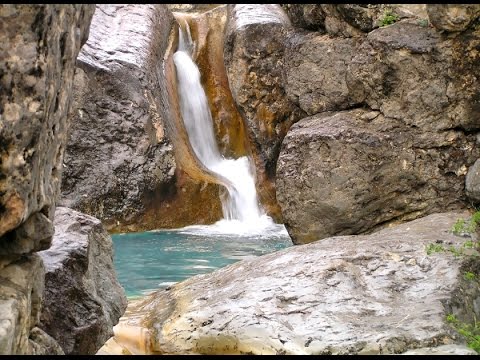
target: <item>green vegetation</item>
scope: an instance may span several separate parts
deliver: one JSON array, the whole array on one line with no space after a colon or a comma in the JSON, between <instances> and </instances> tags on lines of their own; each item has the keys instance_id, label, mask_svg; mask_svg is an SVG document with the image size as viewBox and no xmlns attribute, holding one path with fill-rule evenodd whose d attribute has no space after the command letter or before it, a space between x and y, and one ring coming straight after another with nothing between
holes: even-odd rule
<instances>
[{"instance_id":1,"label":"green vegetation","mask_svg":"<svg viewBox=\"0 0 480 360\"><path fill-rule=\"evenodd\" d=\"M445 250L442 245L438 244L435 244L431 243L427 245L426 249L427 255L431 255L433 253L441 252L445 251Z\"/></svg>"},{"instance_id":2,"label":"green vegetation","mask_svg":"<svg viewBox=\"0 0 480 360\"><path fill-rule=\"evenodd\" d=\"M476 211L469 220L459 219L456 222L453 226L451 230L453 234L460 236L463 236L471 234L475 232L477 228L478 224L480 224L480 211Z\"/></svg>"},{"instance_id":3,"label":"green vegetation","mask_svg":"<svg viewBox=\"0 0 480 360\"><path fill-rule=\"evenodd\" d=\"M468 271L464 273L464 279L467 280L473 280L477 277L476 276L473 272L470 272Z\"/></svg>"},{"instance_id":4,"label":"green vegetation","mask_svg":"<svg viewBox=\"0 0 480 360\"><path fill-rule=\"evenodd\" d=\"M394 13L390 10L386 10L383 15L383 17L379 20L379 24L381 27L393 24L394 23L399 20L399 16Z\"/></svg>"},{"instance_id":5,"label":"green vegetation","mask_svg":"<svg viewBox=\"0 0 480 360\"><path fill-rule=\"evenodd\" d=\"M456 317L456 316L452 314L448 314L446 317L446 321L454 327L457 332L466 338L467 342L467 346L476 351L480 353L480 328L478 327L476 322L472 325L460 322Z\"/></svg>"}]
</instances>

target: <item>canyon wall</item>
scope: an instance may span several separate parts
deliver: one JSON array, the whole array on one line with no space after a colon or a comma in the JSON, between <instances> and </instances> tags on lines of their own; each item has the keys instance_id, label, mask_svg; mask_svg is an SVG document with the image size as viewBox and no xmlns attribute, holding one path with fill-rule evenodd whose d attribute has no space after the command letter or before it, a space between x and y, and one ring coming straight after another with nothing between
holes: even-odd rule
<instances>
[{"instance_id":1,"label":"canyon wall","mask_svg":"<svg viewBox=\"0 0 480 360\"><path fill-rule=\"evenodd\" d=\"M89 25L95 8L90 5L1 5L0 10L0 31L2 38L0 49L0 134L0 272L1 276L0 287L0 354L32 354L63 353L61 349L51 337L39 328L44 284L44 266L42 260L35 252L49 248L54 232L53 221L56 201L60 188L64 149L66 144L67 115L70 105L76 58L81 46L87 40Z\"/></svg>"}]
</instances>

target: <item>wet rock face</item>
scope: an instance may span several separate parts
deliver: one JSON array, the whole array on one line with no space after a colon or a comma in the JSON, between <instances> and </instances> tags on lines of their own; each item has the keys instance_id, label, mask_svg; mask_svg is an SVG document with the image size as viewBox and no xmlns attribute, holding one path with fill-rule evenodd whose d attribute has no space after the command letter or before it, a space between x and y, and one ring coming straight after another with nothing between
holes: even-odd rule
<instances>
[{"instance_id":1,"label":"wet rock face","mask_svg":"<svg viewBox=\"0 0 480 360\"><path fill-rule=\"evenodd\" d=\"M302 244L334 235L356 234L372 230L387 223L412 219L443 210L465 207L464 184L465 169L471 165L480 154L474 136L453 130L437 133L430 132L422 134L396 119L384 117L381 113L357 109L348 111L322 114L303 119L293 126L284 140L277 168L277 197L282 207L285 224L295 244ZM469 149L459 153L460 148Z\"/></svg>"},{"instance_id":2,"label":"wet rock face","mask_svg":"<svg viewBox=\"0 0 480 360\"><path fill-rule=\"evenodd\" d=\"M215 354L389 354L429 347L439 347L438 352L465 352L464 341L446 322L446 314L453 313L463 322L473 323L479 312L473 304L479 299L480 289L477 281L464 280L464 272L478 269L478 259L472 256L455 257L450 251L444 251L427 255L426 247L435 242L438 246L462 248L466 238L453 235L450 229L458 218L466 218L466 214L445 213L433 215L369 235L333 237L315 243L293 247L249 260L244 260L209 274L196 276L131 304L123 321L116 327L114 341L132 353L138 353L142 349L147 353L183 354L188 353Z\"/></svg>"},{"instance_id":3,"label":"wet rock face","mask_svg":"<svg viewBox=\"0 0 480 360\"><path fill-rule=\"evenodd\" d=\"M153 37L150 18L155 10L155 5L98 5L92 21L89 40L82 49L77 62L78 66L74 89L76 104L72 119L65 159L61 204L98 217L111 231L140 231L163 227L177 227L191 224L197 215L200 223L216 220L216 215L196 208L198 203L216 202L220 214L218 195L213 185L201 190L199 185L192 184L177 167L171 142L166 133L163 120L152 98L146 72L147 53L150 46L158 46L165 51L166 44L157 43L152 45ZM173 25L173 17L165 7L164 17L159 25L167 35ZM179 208L178 212L171 212L172 207Z\"/></svg>"},{"instance_id":4,"label":"wet rock face","mask_svg":"<svg viewBox=\"0 0 480 360\"><path fill-rule=\"evenodd\" d=\"M79 354L83 355L94 354L113 334L113 327L124 313L127 303L126 297L123 289L118 282L113 264L113 253L112 240L99 220L68 208L58 207L55 214L55 224L56 232L50 248L39 253L45 265L45 286L40 328L53 337L60 345L66 354Z\"/></svg>"},{"instance_id":5,"label":"wet rock face","mask_svg":"<svg viewBox=\"0 0 480 360\"><path fill-rule=\"evenodd\" d=\"M289 100L285 94L283 80L285 43L287 33L290 27L290 22L280 6L272 4L260 5L240 5L229 6L229 16L226 30L224 55L228 78L233 97L244 120L252 148L253 156L256 164L257 176L261 179L259 183L264 185L258 190L261 202L270 206L270 213L278 218L280 214L275 197L275 190L273 182L275 175L275 169L281 142L287 131L292 124L305 114Z\"/></svg>"},{"instance_id":6,"label":"wet rock face","mask_svg":"<svg viewBox=\"0 0 480 360\"><path fill-rule=\"evenodd\" d=\"M0 10L0 33L2 33L2 43L0 47L0 117L1 121L0 146L0 248L4 247L4 235L18 227L32 215L40 212L46 217L44 221L31 220L40 227L51 226L47 222L52 219L55 201L60 187L63 153L66 141L67 115L70 104L75 62L78 52L88 36L88 28L94 9L91 5L1 5ZM41 249L48 245L49 240L45 239L40 246L21 246L16 250L9 244L9 253L23 253ZM10 234L8 239L16 235Z\"/></svg>"}]
</instances>

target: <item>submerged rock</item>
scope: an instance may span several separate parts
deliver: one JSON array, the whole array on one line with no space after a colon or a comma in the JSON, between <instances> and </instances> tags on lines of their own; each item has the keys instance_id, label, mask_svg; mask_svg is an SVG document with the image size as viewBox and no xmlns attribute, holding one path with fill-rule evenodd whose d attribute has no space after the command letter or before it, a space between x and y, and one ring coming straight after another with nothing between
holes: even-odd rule
<instances>
[{"instance_id":1,"label":"submerged rock","mask_svg":"<svg viewBox=\"0 0 480 360\"><path fill-rule=\"evenodd\" d=\"M61 346L66 354L94 354L113 333L113 327L124 312L127 304L126 296L122 287L118 282L113 264L113 251L111 238L106 231L99 220L68 208L58 207L55 214L55 224L56 232L50 249L38 253L45 263L45 286L40 328L52 336Z\"/></svg>"},{"instance_id":2,"label":"submerged rock","mask_svg":"<svg viewBox=\"0 0 480 360\"><path fill-rule=\"evenodd\" d=\"M378 354L401 353L414 349L452 344L460 348L466 342L446 323L446 315L451 313L464 322L473 323L479 314L476 306L480 293L479 280L466 280L463 275L466 270L477 273L479 266L475 251L464 248L466 238L453 235L450 229L457 219L466 217L465 213L436 214L369 235L334 237L310 244L290 248L249 260L244 260L209 274L196 276L130 304L125 316L115 328L115 337L109 341L106 348L126 353L207 354ZM462 250L466 254L458 257L447 249ZM439 252L431 253L432 244Z\"/></svg>"}]
</instances>

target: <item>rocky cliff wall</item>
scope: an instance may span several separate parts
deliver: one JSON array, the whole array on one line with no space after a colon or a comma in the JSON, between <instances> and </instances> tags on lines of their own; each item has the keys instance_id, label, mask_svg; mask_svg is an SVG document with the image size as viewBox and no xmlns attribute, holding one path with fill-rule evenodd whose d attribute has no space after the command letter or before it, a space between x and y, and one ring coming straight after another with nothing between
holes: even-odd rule
<instances>
[{"instance_id":1,"label":"rocky cliff wall","mask_svg":"<svg viewBox=\"0 0 480 360\"><path fill-rule=\"evenodd\" d=\"M480 67L479 46L478 6L406 5L398 7L351 5L309 5L285 6L294 24L314 31L297 28L289 33L284 58L284 88L287 98L310 116L296 123L283 141L276 174L277 197L289 232L295 243L305 243L338 234L357 234L443 210L464 208L476 203L477 171L472 166L480 155L478 148L480 89L477 85Z\"/></svg>"},{"instance_id":2,"label":"rocky cliff wall","mask_svg":"<svg viewBox=\"0 0 480 360\"><path fill-rule=\"evenodd\" d=\"M0 151L0 354L57 354L63 351L52 338L38 327L41 313L44 284L44 266L40 257L33 252L49 248L54 231L53 220L56 200L59 193L63 164L63 154L66 143L67 115L70 105L76 56L88 37L89 24L95 8L90 5L0 5L0 32L2 36L0 49Z\"/></svg>"}]
</instances>

